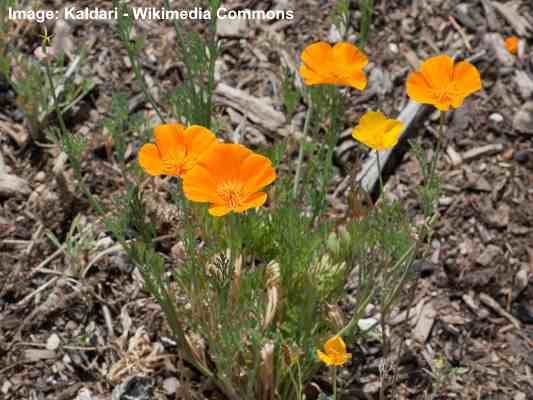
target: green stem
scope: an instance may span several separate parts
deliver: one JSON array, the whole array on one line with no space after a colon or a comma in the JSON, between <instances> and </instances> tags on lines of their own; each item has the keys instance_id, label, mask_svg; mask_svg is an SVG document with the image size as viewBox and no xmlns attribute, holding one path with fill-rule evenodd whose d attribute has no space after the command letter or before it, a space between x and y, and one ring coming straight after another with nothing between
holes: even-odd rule
<instances>
[{"instance_id":1,"label":"green stem","mask_svg":"<svg viewBox=\"0 0 533 400\"><path fill-rule=\"evenodd\" d=\"M149 91L145 81L141 73L138 62L135 58L130 44L128 42L127 49L128 57L132 65L136 79L139 83L142 91L163 124L167 122L166 121L162 114L158 105L153 97Z\"/></svg>"},{"instance_id":2,"label":"green stem","mask_svg":"<svg viewBox=\"0 0 533 400\"><path fill-rule=\"evenodd\" d=\"M50 87L52 94L52 98L54 103L53 107L56 113L59 122L61 133L63 137L69 134L66 127L60 107L58 99L56 93L55 85L54 84L50 64L48 59L44 64L47 77ZM74 169L75 174L78 181L84 193L88 199L91 205L100 215L104 215L105 212L101 205L97 202L93 195L87 187L83 181L81 173L81 165L79 165L79 160L74 160L77 165Z\"/></svg>"},{"instance_id":3,"label":"green stem","mask_svg":"<svg viewBox=\"0 0 533 400\"><path fill-rule=\"evenodd\" d=\"M295 197L297 194L298 186L301 173L302 163L303 165L304 152L305 142L309 128L312 115L313 107L312 101L309 95L309 105L307 110L303 133L301 138L298 157L297 162L295 176L294 178L293 193Z\"/></svg>"},{"instance_id":4,"label":"green stem","mask_svg":"<svg viewBox=\"0 0 533 400\"><path fill-rule=\"evenodd\" d=\"M429 173L428 182L431 182L435 173L439 154L441 150L443 139L444 117L445 113L441 110L440 115L438 134L437 142L435 148L430 165L430 169Z\"/></svg>"}]
</instances>

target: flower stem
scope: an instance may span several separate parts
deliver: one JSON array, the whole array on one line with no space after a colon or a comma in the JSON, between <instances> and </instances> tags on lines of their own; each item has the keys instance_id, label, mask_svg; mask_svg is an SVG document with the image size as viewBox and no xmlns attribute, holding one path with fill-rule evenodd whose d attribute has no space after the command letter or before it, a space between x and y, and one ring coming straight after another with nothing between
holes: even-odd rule
<instances>
[{"instance_id":1,"label":"flower stem","mask_svg":"<svg viewBox=\"0 0 533 400\"><path fill-rule=\"evenodd\" d=\"M52 97L54 104L54 109L56 113L59 123L62 137L69 134L66 127L60 107L58 99L56 93L56 89L54 84L50 64L48 58L44 64L47 77L50 87L52 93ZM98 214L103 215L105 214L104 208L100 205L83 181L83 178L81 172L81 166L77 166L79 167L73 168L77 179L79 183L82 190L86 196L94 210L98 212Z\"/></svg>"},{"instance_id":2,"label":"flower stem","mask_svg":"<svg viewBox=\"0 0 533 400\"><path fill-rule=\"evenodd\" d=\"M438 135L437 142L432 158L430 166L429 176L428 178L430 183L433 179L433 178L436 168L437 162L442 145L443 138L444 116L445 114L442 110L440 113L440 117Z\"/></svg>"},{"instance_id":3,"label":"flower stem","mask_svg":"<svg viewBox=\"0 0 533 400\"><path fill-rule=\"evenodd\" d=\"M293 193L295 197L297 194L298 186L301 173L302 163L303 165L304 151L305 141L309 128L312 115L313 107L310 95L309 97L309 103L304 124L304 128L300 142L300 144L297 162L295 176L294 178Z\"/></svg>"}]
</instances>

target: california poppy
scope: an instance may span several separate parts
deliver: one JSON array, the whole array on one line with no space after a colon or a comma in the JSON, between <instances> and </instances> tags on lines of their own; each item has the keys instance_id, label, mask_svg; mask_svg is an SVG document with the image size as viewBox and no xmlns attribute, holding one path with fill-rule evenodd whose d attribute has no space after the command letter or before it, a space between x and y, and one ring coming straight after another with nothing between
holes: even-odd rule
<instances>
[{"instance_id":1,"label":"california poppy","mask_svg":"<svg viewBox=\"0 0 533 400\"><path fill-rule=\"evenodd\" d=\"M511 36L505 39L505 46L508 51L512 54L516 54L517 53L519 40L516 36Z\"/></svg>"},{"instance_id":2,"label":"california poppy","mask_svg":"<svg viewBox=\"0 0 533 400\"><path fill-rule=\"evenodd\" d=\"M479 71L470 63L463 61L455 65L453 59L446 55L440 55L431 58L422 63L420 71L412 72L409 76L407 82L407 92L410 98L419 103L430 104L442 111L447 111L450 106L457 108L463 103L465 97L481 89L481 81Z\"/></svg>"},{"instance_id":3,"label":"california poppy","mask_svg":"<svg viewBox=\"0 0 533 400\"><path fill-rule=\"evenodd\" d=\"M398 120L388 119L380 112L366 112L361 118L358 125L352 131L352 136L357 140L375 150L381 150L391 148L397 144L400 134L404 128L404 124Z\"/></svg>"},{"instance_id":4,"label":"california poppy","mask_svg":"<svg viewBox=\"0 0 533 400\"><path fill-rule=\"evenodd\" d=\"M300 73L306 85L330 84L351 86L359 90L363 90L366 87L367 79L363 71L368 62L368 58L362 51L352 44L345 42L340 42L332 46L324 42L318 42L308 46L302 53L301 58L304 64L300 67Z\"/></svg>"},{"instance_id":5,"label":"california poppy","mask_svg":"<svg viewBox=\"0 0 533 400\"><path fill-rule=\"evenodd\" d=\"M340 366L342 365L352 358L352 355L346 351L346 346L344 342L340 336L334 336L327 341L324 346L324 353L317 349L317 354L319 359L327 365Z\"/></svg>"},{"instance_id":6,"label":"california poppy","mask_svg":"<svg viewBox=\"0 0 533 400\"><path fill-rule=\"evenodd\" d=\"M218 144L210 149L198 164L183 177L183 190L186 197L191 201L212 203L208 213L214 216L222 216L230 212L241 213L249 209L262 206L267 198L267 193L258 191L273 182L276 178L276 174L269 159L250 150L240 144Z\"/></svg>"},{"instance_id":7,"label":"california poppy","mask_svg":"<svg viewBox=\"0 0 533 400\"><path fill-rule=\"evenodd\" d=\"M199 157L212 145L216 143L216 138L214 134L206 128L196 125L186 128L180 124L165 124L157 126L154 130L155 144L146 144L141 147L138 154L138 160L140 165L148 174L153 176L162 175L181 176L193 167L196 163Z\"/></svg>"}]
</instances>

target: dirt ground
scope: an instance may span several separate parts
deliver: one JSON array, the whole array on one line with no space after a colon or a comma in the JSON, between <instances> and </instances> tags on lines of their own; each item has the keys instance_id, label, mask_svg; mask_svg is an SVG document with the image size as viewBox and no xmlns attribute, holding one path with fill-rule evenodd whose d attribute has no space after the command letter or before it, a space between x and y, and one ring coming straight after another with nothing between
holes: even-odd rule
<instances>
[{"instance_id":1,"label":"dirt ground","mask_svg":"<svg viewBox=\"0 0 533 400\"><path fill-rule=\"evenodd\" d=\"M468 98L463 107L447 114L444 155L437 167L444 187L439 202L440 219L431 246L433 253L415 263L419 277L413 310L408 321L402 306L389 325L393 336L408 324L397 384L389 390L388 399L533 399L533 3L527 0L496 1L486 0L376 0L367 46L369 85L362 95L351 96L346 127L350 128L365 110L379 110L396 117L408 103L404 84L408 73L427 57L445 52L459 59L472 57L482 76L483 90ZM142 289L142 278L120 250L106 251L114 244L81 194L76 192L74 176L61 160L59 148L47 142L31 143L10 85L0 79L0 153L6 172L23 180L15 191L0 194L0 399L112 399L166 399L224 399L213 386L178 361L157 303ZM281 90L283 74L299 65L298 55L307 44L318 40L335 41L335 32L328 17L334 2L330 0L236 0L226 3L233 9L292 9L296 14L294 20L250 21L221 28L222 55L216 69L217 81L263 100L275 113L283 110ZM62 25L66 49L74 56L84 45L89 56L75 74L92 80L95 86L68 115L68 128L90 139L83 163L84 178L97 196L108 202L123 185L116 165L107 157L102 123L109 114L112 95L120 90L128 93L130 112L145 111L147 116L155 115L138 90L126 53L117 37L114 21L68 21ZM160 98L179 81L181 64L174 50L173 27L163 21L136 21L135 33L146 37L142 70L155 97ZM222 91L216 93L217 125L226 141L237 128L245 145L266 146L301 128L305 107L302 103L292 121L260 121L230 105ZM341 375L346 399L377 399L383 358L377 341L350 346L354 359ZM416 159L408 152L394 168L384 190L389 198L400 199L415 220L421 216L414 187L422 178ZM164 180L159 180L161 190L154 195L165 223L158 227L160 250L172 258L174 208ZM57 247L48 237L50 231L62 243L72 238L68 231L77 215L93 246L81 251L80 261L69 258L68 246ZM11 45L29 56L39 44L40 27L35 23L18 21ZM355 159L364 159L362 152L346 146L346 134L338 142L336 183L341 183ZM413 139L430 152L437 134L437 113L430 113L417 126ZM164 356L129 370L126 366L128 344L134 341L146 352ZM64 6L111 8L111 1L44 2L43 9L59 9ZM326 379L320 373L307 388L309 398L316 398L319 389L330 390ZM516 34L522 42L517 55L510 55L503 46L503 38ZM346 194L332 186L332 206L344 207ZM350 33L359 31L357 2L352 2L354 16ZM142 139L136 135L130 145L131 162ZM83 266L82 274L74 277L68 274L74 264ZM204 30L206 22L194 22L193 29ZM65 195L63 176L74 196ZM146 2L135 0L129 6L147 6ZM180 1L177 7L190 8L189 1ZM162 0L148 4L161 7ZM58 27L49 23L51 33Z\"/></svg>"}]
</instances>

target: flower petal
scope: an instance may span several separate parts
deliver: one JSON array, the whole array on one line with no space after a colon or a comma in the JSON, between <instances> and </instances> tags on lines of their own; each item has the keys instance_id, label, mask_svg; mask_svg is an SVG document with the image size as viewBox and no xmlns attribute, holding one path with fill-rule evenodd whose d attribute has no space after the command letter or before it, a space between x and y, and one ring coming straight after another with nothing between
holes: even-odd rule
<instances>
[{"instance_id":1,"label":"flower petal","mask_svg":"<svg viewBox=\"0 0 533 400\"><path fill-rule=\"evenodd\" d=\"M357 140L363 143L369 147L376 150L383 150L395 146L404 127L403 123L397 120L386 118L382 112L369 112L364 114L361 118L357 127L352 130L352 136Z\"/></svg>"},{"instance_id":2,"label":"flower petal","mask_svg":"<svg viewBox=\"0 0 533 400\"><path fill-rule=\"evenodd\" d=\"M454 85L457 91L461 92L465 97L481 89L481 83L480 74L477 68L471 64L465 61L456 64L454 68L453 77Z\"/></svg>"},{"instance_id":3,"label":"flower petal","mask_svg":"<svg viewBox=\"0 0 533 400\"><path fill-rule=\"evenodd\" d=\"M179 124L175 123L173 124L163 124L154 128L154 132L156 144L160 152L162 159L166 159L173 160L177 162L183 159L185 155L185 145L183 136L184 132L184 127Z\"/></svg>"},{"instance_id":4,"label":"flower petal","mask_svg":"<svg viewBox=\"0 0 533 400\"><path fill-rule=\"evenodd\" d=\"M368 59L366 55L357 47L350 43L346 42L340 42L335 44L332 51L335 64L338 65L340 64L343 68L349 68L353 70L360 70L368 64Z\"/></svg>"},{"instance_id":5,"label":"flower petal","mask_svg":"<svg viewBox=\"0 0 533 400\"><path fill-rule=\"evenodd\" d=\"M311 85L324 84L333 84L337 82L333 75L329 74L320 74L311 69L305 65L300 66L300 74L303 79L305 84L309 86Z\"/></svg>"},{"instance_id":6,"label":"flower petal","mask_svg":"<svg viewBox=\"0 0 533 400\"><path fill-rule=\"evenodd\" d=\"M276 172L272 167L272 163L268 158L258 154L252 153L245 159L240 167L240 171L239 180L244 183L244 192L247 194L252 194L273 182L276 178Z\"/></svg>"},{"instance_id":7,"label":"flower petal","mask_svg":"<svg viewBox=\"0 0 533 400\"><path fill-rule=\"evenodd\" d=\"M432 90L429 84L424 75L419 72L412 72L408 77L406 85L408 95L413 101L424 104L433 104L434 98L432 94Z\"/></svg>"},{"instance_id":8,"label":"flower petal","mask_svg":"<svg viewBox=\"0 0 533 400\"><path fill-rule=\"evenodd\" d=\"M436 89L444 89L448 87L453 78L454 72L453 63L454 65L453 59L446 55L441 55L430 58L421 64L420 71L431 88Z\"/></svg>"},{"instance_id":9,"label":"flower petal","mask_svg":"<svg viewBox=\"0 0 533 400\"><path fill-rule=\"evenodd\" d=\"M156 145L152 144L144 144L141 148L138 153L138 161L140 165L149 175L156 176L164 174L164 166L162 161L160 155L159 151Z\"/></svg>"},{"instance_id":10,"label":"flower petal","mask_svg":"<svg viewBox=\"0 0 533 400\"><path fill-rule=\"evenodd\" d=\"M238 207L235 208L234 211L240 213L252 208L256 208L260 207L266 202L267 198L267 194L263 192L257 192L252 195L247 199Z\"/></svg>"},{"instance_id":11,"label":"flower petal","mask_svg":"<svg viewBox=\"0 0 533 400\"><path fill-rule=\"evenodd\" d=\"M183 191L187 199L196 202L200 202L223 203L216 191L216 183L207 169L203 166L197 165L186 173L183 177Z\"/></svg>"},{"instance_id":12,"label":"flower petal","mask_svg":"<svg viewBox=\"0 0 533 400\"><path fill-rule=\"evenodd\" d=\"M186 171L192 168L201 157L203 155L208 151L211 146L217 142L214 134L208 129L197 125L193 125L185 130L184 135L184 140L187 152L183 168Z\"/></svg>"},{"instance_id":13,"label":"flower petal","mask_svg":"<svg viewBox=\"0 0 533 400\"><path fill-rule=\"evenodd\" d=\"M214 144L201 160L199 160L199 164L205 167L209 172L215 182L232 181L239 179L241 166L244 160L253 152L242 145L236 144Z\"/></svg>"},{"instance_id":14,"label":"flower petal","mask_svg":"<svg viewBox=\"0 0 533 400\"><path fill-rule=\"evenodd\" d=\"M302 60L308 68L312 70L316 73L320 75L327 75L331 73L333 66L333 54L332 47L328 43L324 42L318 42L310 45L305 48L301 55Z\"/></svg>"},{"instance_id":15,"label":"flower petal","mask_svg":"<svg viewBox=\"0 0 533 400\"><path fill-rule=\"evenodd\" d=\"M220 217L225 215L232 211L231 210L231 209L227 207L223 206L212 206L212 207L208 209L209 214L216 217Z\"/></svg>"},{"instance_id":16,"label":"flower petal","mask_svg":"<svg viewBox=\"0 0 533 400\"><path fill-rule=\"evenodd\" d=\"M326 354L322 352L319 350L317 350L317 355L319 359L327 365L332 365L333 363L332 359Z\"/></svg>"},{"instance_id":17,"label":"flower petal","mask_svg":"<svg viewBox=\"0 0 533 400\"><path fill-rule=\"evenodd\" d=\"M324 349L327 354L334 353L342 354L346 354L346 346L344 342L340 336L334 336L327 341L324 346Z\"/></svg>"},{"instance_id":18,"label":"flower petal","mask_svg":"<svg viewBox=\"0 0 533 400\"><path fill-rule=\"evenodd\" d=\"M361 71L358 71L353 73L350 77L344 79L342 83L355 88L361 91L362 91L366 88L367 84L367 78L365 74Z\"/></svg>"}]
</instances>

